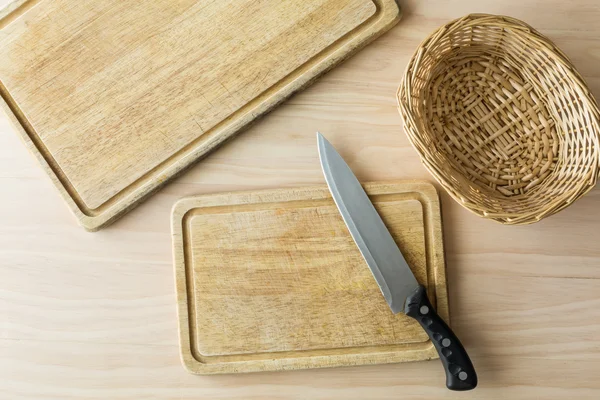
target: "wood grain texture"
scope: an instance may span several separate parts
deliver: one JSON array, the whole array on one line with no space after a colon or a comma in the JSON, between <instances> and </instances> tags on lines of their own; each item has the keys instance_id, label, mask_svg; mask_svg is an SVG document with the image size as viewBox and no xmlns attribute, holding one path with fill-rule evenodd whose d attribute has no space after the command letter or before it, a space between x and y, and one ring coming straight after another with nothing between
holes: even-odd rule
<instances>
[{"instance_id":1,"label":"wood grain texture","mask_svg":"<svg viewBox=\"0 0 600 400\"><path fill-rule=\"evenodd\" d=\"M48 0L17 3L0 22L0 92L4 105L29 149L34 152L84 227L95 231L118 217L174 176L265 113L393 25L399 19L399 10L394 0L316 0L140 1L136 2Z\"/></svg>"},{"instance_id":2,"label":"wood grain texture","mask_svg":"<svg viewBox=\"0 0 600 400\"><path fill-rule=\"evenodd\" d=\"M403 314L394 315L390 310L368 268L350 235L326 187L318 187L218 194L181 199L174 207L172 222L181 350L182 359L189 372L203 374L266 371L412 361L438 358L434 346L417 322ZM420 283L427 287L442 318L448 318L447 296L439 201L435 188L426 182L366 183L366 189Z\"/></svg>"},{"instance_id":3,"label":"wood grain texture","mask_svg":"<svg viewBox=\"0 0 600 400\"><path fill-rule=\"evenodd\" d=\"M600 396L600 248L597 241L600 222L600 190L596 188L561 213L530 226L505 227L470 214L441 190L441 197L451 326L469 350L481 381L472 393L451 393L446 389L440 360L382 365L244 374L197 376L187 373L180 362L170 224L171 207L181 197L221 192L323 185L314 132L321 129L362 181L405 179L431 179L402 130L395 97L402 73L418 44L436 28L471 11L510 15L528 22L562 48L587 81L594 95L600 99L600 10L597 0L560 1L556 0L402 0L403 20L392 30L212 154L107 229L90 235L77 226L50 182L22 144L5 116L0 115L0 398L23 400L140 400L248 399L253 400L413 400L467 399L472 400L597 400Z\"/></svg>"}]
</instances>

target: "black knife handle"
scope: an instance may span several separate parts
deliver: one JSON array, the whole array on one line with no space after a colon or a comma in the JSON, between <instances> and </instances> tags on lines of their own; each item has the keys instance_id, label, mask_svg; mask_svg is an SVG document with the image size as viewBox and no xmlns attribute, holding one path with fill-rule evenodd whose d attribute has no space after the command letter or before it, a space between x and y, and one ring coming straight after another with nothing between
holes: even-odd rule
<instances>
[{"instance_id":1,"label":"black knife handle","mask_svg":"<svg viewBox=\"0 0 600 400\"><path fill-rule=\"evenodd\" d=\"M420 286L416 291L407 298L405 308L405 313L419 322L430 338L434 345L438 353L444 367L446 375L446 384L448 389L458 391L462 391L474 389L477 385L477 376L472 363L466 351L459 340L448 326L439 316L433 308L428 298L424 287Z\"/></svg>"}]
</instances>

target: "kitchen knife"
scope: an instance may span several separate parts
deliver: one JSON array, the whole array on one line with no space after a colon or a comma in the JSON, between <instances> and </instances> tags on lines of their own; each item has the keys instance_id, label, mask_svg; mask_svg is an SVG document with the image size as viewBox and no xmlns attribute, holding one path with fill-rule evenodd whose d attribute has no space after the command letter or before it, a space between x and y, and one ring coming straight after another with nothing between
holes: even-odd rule
<instances>
[{"instance_id":1,"label":"kitchen knife","mask_svg":"<svg viewBox=\"0 0 600 400\"><path fill-rule=\"evenodd\" d=\"M402 312L418 321L430 338L436 348L445 370L447 389L459 391L475 389L477 382L477 376L471 361L463 346L453 332L434 310L427 296L425 287L419 284L391 235L359 182L347 164L323 135L317 132L319 155L326 182L337 206L349 231L371 271L384 297L394 314Z\"/></svg>"}]
</instances>

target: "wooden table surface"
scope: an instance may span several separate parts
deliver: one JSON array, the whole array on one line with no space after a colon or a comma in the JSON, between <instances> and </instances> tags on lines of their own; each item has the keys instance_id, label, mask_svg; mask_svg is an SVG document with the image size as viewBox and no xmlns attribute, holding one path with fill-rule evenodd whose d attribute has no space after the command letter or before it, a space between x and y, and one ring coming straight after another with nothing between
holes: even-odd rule
<instances>
[{"instance_id":1,"label":"wooden table surface","mask_svg":"<svg viewBox=\"0 0 600 400\"><path fill-rule=\"evenodd\" d=\"M387 34L223 147L110 227L92 235L80 228L45 174L22 145L4 115L0 116L0 367L0 399L374 399L600 399L600 190L595 190L560 214L531 226L507 227L473 216L443 193L442 198L452 326L469 350L480 375L480 387L472 393L453 393L446 390L440 361L377 366L206 377L188 375L179 360L169 217L174 200L187 195L249 189L299 186L322 183L314 132L320 129L336 145L362 180L430 178L404 135L395 102L395 92L404 67L419 42L435 28L456 17L472 12L507 14L524 20L552 38L571 58L600 98L600 3L596 0L403 0L405 18Z\"/></svg>"}]
</instances>

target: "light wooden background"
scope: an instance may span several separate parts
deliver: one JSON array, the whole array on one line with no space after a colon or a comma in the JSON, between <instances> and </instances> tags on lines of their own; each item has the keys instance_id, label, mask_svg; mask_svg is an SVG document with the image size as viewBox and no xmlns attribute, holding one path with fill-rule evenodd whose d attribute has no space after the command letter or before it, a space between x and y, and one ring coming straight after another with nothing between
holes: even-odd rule
<instances>
[{"instance_id":1,"label":"light wooden background","mask_svg":"<svg viewBox=\"0 0 600 400\"><path fill-rule=\"evenodd\" d=\"M19 140L4 116L0 117L0 399L391 399L600 399L600 190L596 190L556 216L530 227L505 227L473 216L446 196L442 195L452 325L470 352L480 375L480 388L470 393L451 393L444 388L444 375L439 361L406 364L305 371L205 377L187 375L179 361L169 222L170 208L176 199L188 195L232 190L322 184L314 133L318 128L328 136L363 180L429 178L401 129L394 96L403 69L420 40L441 24L470 12L503 13L525 20L556 41L584 75L596 96L600 97L600 4L597 0L404 0L405 17L396 28L208 158L110 228L93 234L82 231L49 181Z\"/></svg>"}]
</instances>

